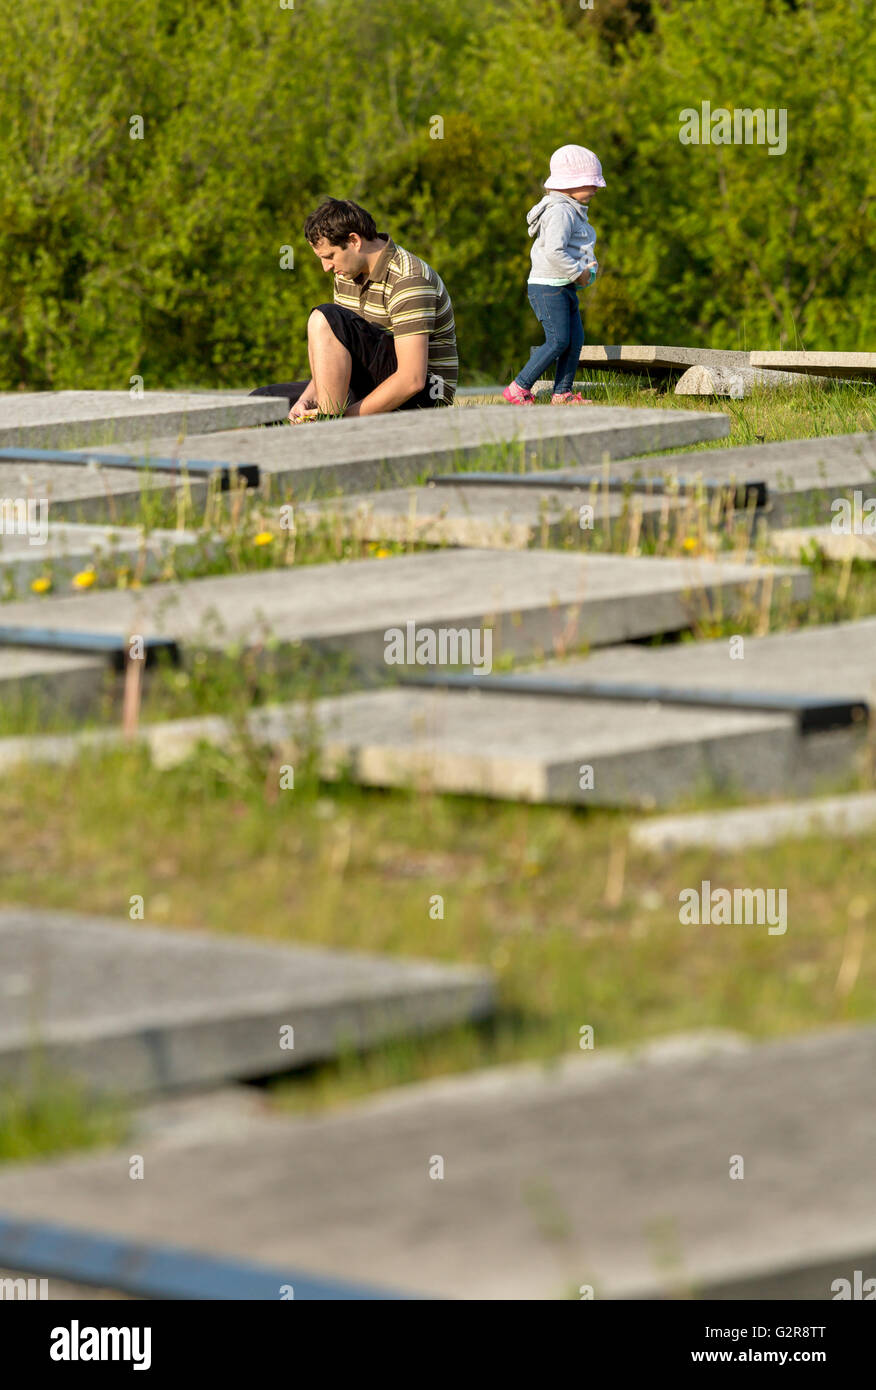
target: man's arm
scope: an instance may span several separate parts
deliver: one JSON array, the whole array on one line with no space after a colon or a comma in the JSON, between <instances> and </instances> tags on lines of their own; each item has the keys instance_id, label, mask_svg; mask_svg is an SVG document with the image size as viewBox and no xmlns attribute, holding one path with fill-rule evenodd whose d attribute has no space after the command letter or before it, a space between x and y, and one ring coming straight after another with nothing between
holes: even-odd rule
<instances>
[{"instance_id":1,"label":"man's arm","mask_svg":"<svg viewBox=\"0 0 876 1390\"><path fill-rule=\"evenodd\" d=\"M345 412L346 416L375 414L393 411L424 388L427 378L429 334L425 333L401 336L395 339L397 369L361 401L350 406Z\"/></svg>"}]
</instances>

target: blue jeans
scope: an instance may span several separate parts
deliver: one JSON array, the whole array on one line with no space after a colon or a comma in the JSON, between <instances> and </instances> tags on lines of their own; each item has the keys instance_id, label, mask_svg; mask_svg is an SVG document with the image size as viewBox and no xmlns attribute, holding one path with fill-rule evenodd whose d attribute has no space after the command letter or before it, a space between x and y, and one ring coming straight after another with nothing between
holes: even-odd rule
<instances>
[{"instance_id":1,"label":"blue jeans","mask_svg":"<svg viewBox=\"0 0 876 1390\"><path fill-rule=\"evenodd\" d=\"M517 384L528 391L551 364L556 362L555 377L553 390L555 394L571 391L584 339L584 333L575 285L555 286L528 284L528 300L544 330L546 340L543 346L533 349L529 361L516 378Z\"/></svg>"}]
</instances>

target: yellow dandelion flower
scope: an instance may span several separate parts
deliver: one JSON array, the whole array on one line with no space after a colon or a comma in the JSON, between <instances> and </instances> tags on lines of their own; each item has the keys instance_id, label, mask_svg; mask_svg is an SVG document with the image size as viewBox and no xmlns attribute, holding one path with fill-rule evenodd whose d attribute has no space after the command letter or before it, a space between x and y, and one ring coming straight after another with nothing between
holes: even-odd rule
<instances>
[{"instance_id":1,"label":"yellow dandelion flower","mask_svg":"<svg viewBox=\"0 0 876 1390\"><path fill-rule=\"evenodd\" d=\"M32 581L30 587L32 591L38 594L44 593L50 590L52 586L52 580L47 576L39 576Z\"/></svg>"},{"instance_id":2,"label":"yellow dandelion flower","mask_svg":"<svg viewBox=\"0 0 876 1390\"><path fill-rule=\"evenodd\" d=\"M264 546L273 542L274 536L270 531L261 531L254 538L254 544L258 546Z\"/></svg>"},{"instance_id":3,"label":"yellow dandelion flower","mask_svg":"<svg viewBox=\"0 0 876 1390\"><path fill-rule=\"evenodd\" d=\"M376 551L376 558L386 558L390 556L390 553L387 549L381 548Z\"/></svg>"},{"instance_id":4,"label":"yellow dandelion flower","mask_svg":"<svg viewBox=\"0 0 876 1390\"><path fill-rule=\"evenodd\" d=\"M82 589L90 588L96 581L97 576L93 568L79 572L72 579L73 586Z\"/></svg>"},{"instance_id":5,"label":"yellow dandelion flower","mask_svg":"<svg viewBox=\"0 0 876 1390\"><path fill-rule=\"evenodd\" d=\"M693 537L686 537L683 542L683 549L687 551L692 551L696 549L698 544L697 539Z\"/></svg>"}]
</instances>

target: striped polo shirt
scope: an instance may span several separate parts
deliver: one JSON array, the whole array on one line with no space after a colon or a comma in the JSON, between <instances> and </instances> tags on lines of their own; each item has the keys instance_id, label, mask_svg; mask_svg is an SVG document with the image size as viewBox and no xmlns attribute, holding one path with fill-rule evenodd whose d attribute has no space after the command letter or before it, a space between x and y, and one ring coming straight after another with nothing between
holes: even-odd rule
<instances>
[{"instance_id":1,"label":"striped polo shirt","mask_svg":"<svg viewBox=\"0 0 876 1390\"><path fill-rule=\"evenodd\" d=\"M423 260L395 244L387 234L380 233L379 238L387 243L376 264L370 278L352 279L336 274L334 278L334 302L387 330L396 338L428 333L428 373L441 379L443 386L442 398L449 406L454 398L458 377L458 361L453 310L448 292L437 272Z\"/></svg>"}]
</instances>

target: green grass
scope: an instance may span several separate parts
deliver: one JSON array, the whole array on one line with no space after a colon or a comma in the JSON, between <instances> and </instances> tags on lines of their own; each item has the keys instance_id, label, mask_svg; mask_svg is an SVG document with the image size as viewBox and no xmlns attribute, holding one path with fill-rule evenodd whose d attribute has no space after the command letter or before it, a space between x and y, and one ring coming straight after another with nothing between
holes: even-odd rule
<instances>
[{"instance_id":1,"label":"green grass","mask_svg":"<svg viewBox=\"0 0 876 1390\"><path fill-rule=\"evenodd\" d=\"M876 956L865 951L853 980L840 970L876 904L876 842L869 836L856 841L793 842L734 856L691 850L656 860L626 852L627 815L320 784L309 771L296 768L295 790L279 790L278 762L257 749L204 749L175 771L157 772L138 750L80 761L67 769L24 768L3 777L0 805L5 830L0 858L6 902L127 916L130 894L143 894L147 925L173 924L273 941L291 941L488 966L500 980L500 1012L490 1027L463 1026L437 1037L389 1045L281 1085L283 1105L332 1104L381 1086L525 1058L545 1059L576 1049L581 1025L594 1026L597 1047L624 1045L684 1028L727 1027L763 1038L872 1018L876 1000ZM770 937L763 927L685 927L678 922L679 891L706 878L716 886L786 887L789 919L787 935ZM700 805L734 800L726 792L700 795ZM444 898L444 919L429 916L434 894Z\"/></svg>"},{"instance_id":2,"label":"green grass","mask_svg":"<svg viewBox=\"0 0 876 1390\"><path fill-rule=\"evenodd\" d=\"M626 851L626 813L519 805L409 791L382 792L316 780L314 751L296 767L295 791L279 790L277 760L241 736L247 709L271 699L312 698L350 684L344 665L318 663L301 651L282 655L268 637L253 651L231 644L222 656L193 650L184 670L158 672L145 697L143 720L226 713L237 735L227 748L202 748L175 771L159 772L139 748L77 759L70 767L23 767L2 777L0 796L4 833L0 857L5 902L126 916L131 893L145 895L147 923L484 965L496 972L500 1009L489 1026L460 1026L433 1038L406 1039L275 1085L277 1104L295 1108L336 1104L384 1086L523 1059L545 1061L576 1048L581 1025L594 1027L597 1047L622 1046L683 1029L726 1026L761 1038L872 1019L876 997L876 959L860 943L876 904L874 840L792 842L733 856L692 850L655 861ZM294 565L407 552L411 547L350 536L336 516L290 533L280 525L280 500L235 493L214 496L206 515L184 515L220 543L196 559L202 573L238 573L282 563ZM23 1158L117 1138L124 1123L117 1108L99 1107L56 1079L0 1099L0 1158ZM795 605L779 584L769 612L754 602L742 613L700 612L690 636L701 638L791 628L876 614L876 567L834 564L812 556L813 597ZM731 418L731 436L707 447L873 428L873 394L866 389L809 387L719 405ZM770 937L764 928L690 928L678 922L678 893L707 877L716 886L786 887L790 924L784 937ZM628 537L644 553L711 555L753 543L748 517L718 527L703 500L664 538ZM108 684L96 716L87 722L31 699L3 704L0 733L33 732L118 722L118 691ZM633 381L605 374L611 403L637 402L662 408L713 409L715 403L642 393ZM744 803L745 787L693 787L689 806ZM178 516L144 501L142 519L149 525L176 524ZM872 787L872 768L824 790ZM509 451L499 449L477 466L509 467ZM430 898L444 897L443 919L429 917Z\"/></svg>"},{"instance_id":3,"label":"green grass","mask_svg":"<svg viewBox=\"0 0 876 1390\"><path fill-rule=\"evenodd\" d=\"M280 565L317 564L398 554L431 547L379 537L366 537L325 498L325 515L315 518L295 517L295 506L313 499L314 489L310 485L296 494L292 487L276 488L266 497L239 486L224 494L212 486L203 505L197 505L186 492L176 499L159 498L144 487L137 505L117 522L147 529L185 527L198 531L201 541L192 553L169 552L153 577L157 581L251 572ZM876 392L869 384L824 386L804 378L799 387L770 391L760 390L741 401L678 397L665 389L647 386L647 378L595 373L592 378L605 381L605 404L723 412L730 420L730 434L724 439L653 454L702 452L756 442L866 431L876 428ZM526 466L522 445L509 443L485 446L472 457L460 454L441 471L523 471ZM132 567L109 559L94 560L95 587L137 587L150 581ZM69 582L61 587L48 563L44 575L52 584L46 595L70 589ZM7 581L0 599L7 601L23 596ZM597 544L588 540L570 527L568 543ZM293 427L299 429L330 428L331 420ZM476 396L460 402L459 410L483 402ZM423 484L434 469L426 469L413 482ZM395 485L389 468L382 484ZM616 544L614 536L606 535L603 545Z\"/></svg>"},{"instance_id":4,"label":"green grass","mask_svg":"<svg viewBox=\"0 0 876 1390\"><path fill-rule=\"evenodd\" d=\"M781 440L860 432L876 429L876 387L867 382L826 384L801 375L800 384L774 389L757 386L743 400L674 395L674 381L649 376L586 369L586 380L599 383L601 388L588 393L595 404L725 413L730 420L730 433L725 439L671 449L671 453L690 452ZM461 408L490 403L489 398L472 396L459 403ZM549 404L549 394L537 403ZM567 409L588 409L572 406Z\"/></svg>"},{"instance_id":5,"label":"green grass","mask_svg":"<svg viewBox=\"0 0 876 1390\"><path fill-rule=\"evenodd\" d=\"M215 625L202 633L202 644L190 643L180 670L164 665L146 675L140 719L143 724L215 714L225 714L237 728L243 726L246 712L254 706L298 700L306 703L362 685L345 656L321 654L302 646L282 647L268 634L248 647L230 639L223 649L207 650L204 642L222 633L220 615ZM718 601L701 600L691 609L691 627L681 640L715 640L733 635L756 636L831 623L852 621L876 615L876 565L860 561L840 563L811 555L807 561L812 580L811 597L793 601L787 580L779 579L765 595L760 583L761 569L754 568L752 590L731 610ZM108 672L89 715L77 714L60 696L23 691L6 693L0 707L0 738L119 726L121 710L121 681ZM497 672L529 663L528 659L517 663L499 654L494 663ZM545 656L586 654L586 648L570 644ZM662 554L682 554L682 529Z\"/></svg>"},{"instance_id":6,"label":"green grass","mask_svg":"<svg viewBox=\"0 0 876 1390\"><path fill-rule=\"evenodd\" d=\"M128 1120L125 1108L118 1101L88 1097L74 1080L45 1072L37 1063L28 1082L18 1085L0 1085L0 1161L28 1161L73 1150L111 1144L121 1141L127 1131Z\"/></svg>"}]
</instances>

